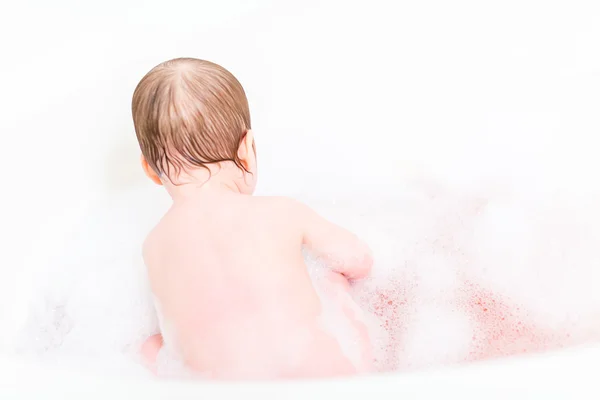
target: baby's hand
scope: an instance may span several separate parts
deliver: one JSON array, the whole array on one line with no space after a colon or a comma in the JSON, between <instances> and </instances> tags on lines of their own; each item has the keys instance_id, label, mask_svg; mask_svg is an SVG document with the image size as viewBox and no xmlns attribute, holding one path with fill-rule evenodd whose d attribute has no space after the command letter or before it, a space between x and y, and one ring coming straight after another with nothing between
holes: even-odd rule
<instances>
[{"instance_id":1,"label":"baby's hand","mask_svg":"<svg viewBox=\"0 0 600 400\"><path fill-rule=\"evenodd\" d=\"M145 365L153 374L157 375L156 363L158 354L163 344L163 339L161 334L157 334L148 338L141 347L140 351L143 361Z\"/></svg>"},{"instance_id":2,"label":"baby's hand","mask_svg":"<svg viewBox=\"0 0 600 400\"><path fill-rule=\"evenodd\" d=\"M325 278L327 282L333 285L338 286L347 291L350 287L348 279L343 275L333 270L326 270Z\"/></svg>"},{"instance_id":3,"label":"baby's hand","mask_svg":"<svg viewBox=\"0 0 600 400\"><path fill-rule=\"evenodd\" d=\"M372 252L367 244L354 236L354 240L346 243L337 250L323 256L326 263L333 269L343 275L348 279L353 280L361 279L367 277L370 273L374 262Z\"/></svg>"},{"instance_id":4,"label":"baby's hand","mask_svg":"<svg viewBox=\"0 0 600 400\"><path fill-rule=\"evenodd\" d=\"M358 279L366 277L370 274L374 263L373 255L372 251L368 245L364 241L359 241L357 252L357 266L355 269L355 277L348 277L351 279Z\"/></svg>"}]
</instances>

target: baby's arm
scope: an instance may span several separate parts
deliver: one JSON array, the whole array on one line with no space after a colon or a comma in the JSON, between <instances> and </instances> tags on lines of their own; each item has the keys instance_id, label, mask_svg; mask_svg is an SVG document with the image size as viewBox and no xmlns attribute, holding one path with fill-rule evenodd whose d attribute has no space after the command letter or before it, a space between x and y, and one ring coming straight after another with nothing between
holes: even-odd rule
<instances>
[{"instance_id":1,"label":"baby's arm","mask_svg":"<svg viewBox=\"0 0 600 400\"><path fill-rule=\"evenodd\" d=\"M327 220L305 205L297 203L298 212L295 214L303 232L303 244L306 249L322 260L332 269L350 279L358 279L366 277L370 272L373 262L371 251L367 245L351 232Z\"/></svg>"}]
</instances>

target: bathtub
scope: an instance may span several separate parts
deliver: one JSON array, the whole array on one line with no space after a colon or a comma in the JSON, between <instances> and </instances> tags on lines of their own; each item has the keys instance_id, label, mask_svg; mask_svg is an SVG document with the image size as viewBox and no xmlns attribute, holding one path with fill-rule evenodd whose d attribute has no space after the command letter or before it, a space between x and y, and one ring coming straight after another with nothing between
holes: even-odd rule
<instances>
[{"instance_id":1,"label":"bathtub","mask_svg":"<svg viewBox=\"0 0 600 400\"><path fill-rule=\"evenodd\" d=\"M594 380L600 356L598 325L600 302L593 284L598 278L593 250L599 231L597 156L593 140L600 128L598 120L600 81L600 10L597 2L508 1L498 8L469 1L394 4L385 1L284 3L272 1L174 1L165 9L161 2L109 1L91 6L62 1L3 5L0 14L9 18L0 27L1 36L14 38L2 52L1 75L8 78L2 92L0 122L7 150L0 160L7 195L2 195L0 237L3 243L0 270L0 398L21 398L30 396L183 398L255 394L268 397L330 395L434 397L438 396L497 397L541 395L564 397L598 392ZM555 316L574 309L588 337L565 349L443 367L437 364L410 372L328 382L229 384L151 381L141 370L138 377L120 373L118 363L106 362L95 370L16 355L14 351L32 314L32 303L43 308L42 292L59 297L72 289L64 285L76 271L93 272L94 268L78 268L79 260L95 259L95 268L120 253L119 268L135 257L139 236L128 240L124 234L133 224L137 234L147 230L168 200L160 190L146 183L138 165L138 150L129 113L131 93L140 77L156 63L178 56L206 58L226 66L240 79L248 94L259 151L259 194L289 195L324 206L335 217L336 211L381 199L373 208L417 210L427 222L430 209L417 208L421 198L449 198L448 207L461 206L463 199L492 199L494 207L476 233L492 235L487 242L478 242L476 257L487 260L513 254L504 267L489 268L484 282L499 291L508 290L553 325ZM536 236L557 226L573 229L557 244L546 238L544 249L566 249L569 268L540 255L548 268L520 256L539 244ZM106 243L102 236L79 236L78 229L88 224L90 214L99 222L111 220L103 232L121 231L121 239ZM529 292L540 273L550 278L537 291ZM356 226L379 238L385 237L368 229L370 223L359 220ZM114 219L99 218L99 203ZM125 320L114 304L107 304L111 313ZM428 292L435 293L441 282L432 280ZM414 217L412 232L421 229L420 219ZM355 223L345 212L339 222ZM570 213L551 214L559 205ZM133 208L139 211L135 220L127 218ZM101 295L91 290L79 299ZM383 253L389 246L375 239ZM24 341L34 346L34 337Z\"/></svg>"},{"instance_id":2,"label":"bathtub","mask_svg":"<svg viewBox=\"0 0 600 400\"><path fill-rule=\"evenodd\" d=\"M439 370L407 375L392 375L325 382L311 382L213 384L182 382L163 382L129 379L116 376L86 374L74 369L49 369L37 364L30 364L18 359L0 358L0 370L3 378L0 393L5 399L58 397L66 399L87 398L129 398L133 396L149 399L171 398L176 399L207 398L218 398L238 396L260 396L264 398L305 398L309 396L323 398L333 395L345 395L357 398L368 396L379 398L397 398L402 395L411 398L434 398L447 397L504 399L509 398L571 398L575 396L594 399L600 392L594 383L600 352L599 347L589 347L525 359L519 359L445 370Z\"/></svg>"}]
</instances>

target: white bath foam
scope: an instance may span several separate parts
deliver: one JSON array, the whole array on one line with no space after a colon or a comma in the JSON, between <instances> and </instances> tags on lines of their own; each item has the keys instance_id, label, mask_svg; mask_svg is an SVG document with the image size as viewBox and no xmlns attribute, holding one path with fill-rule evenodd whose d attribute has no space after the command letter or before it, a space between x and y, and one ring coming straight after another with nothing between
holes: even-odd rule
<instances>
[{"instance_id":1,"label":"white bath foam","mask_svg":"<svg viewBox=\"0 0 600 400\"><path fill-rule=\"evenodd\" d=\"M122 193L118 196L101 199L91 208L91 212L69 236L58 255L36 269L36 276L29 316L14 350L23 355L37 357L59 363L65 360L75 359L93 369L97 363L110 358L128 360L133 374L137 369L137 348L146 337L157 332L157 322L141 257L141 241L152 223L152 219L162 208L159 195L152 201L144 187Z\"/></svg>"},{"instance_id":2,"label":"white bath foam","mask_svg":"<svg viewBox=\"0 0 600 400\"><path fill-rule=\"evenodd\" d=\"M417 278L418 289L415 295L422 301L429 301L436 299L452 296L454 292L460 284L453 260L438 256L432 255L419 258L415 265L416 269L415 273Z\"/></svg>"},{"instance_id":3,"label":"white bath foam","mask_svg":"<svg viewBox=\"0 0 600 400\"><path fill-rule=\"evenodd\" d=\"M200 376L194 373L185 365L180 356L170 345L164 345L158 352L156 360L156 375L160 378L184 379L199 378L211 378L207 375Z\"/></svg>"},{"instance_id":4,"label":"white bath foam","mask_svg":"<svg viewBox=\"0 0 600 400\"><path fill-rule=\"evenodd\" d=\"M156 331L155 316L153 312L134 290L136 279L129 279L123 275L116 277L105 277L100 274L92 281L82 282L84 294L80 293L71 297L63 304L54 304L33 315L21 335L21 342L17 352L23 355L57 363L72 363L74 359L80 368L85 367L96 370L100 367L106 369L112 363L108 360L115 360L115 368L119 367L120 371L125 374L129 371L135 375L139 369L139 360L137 350L142 341ZM114 281L127 283L124 286L113 285Z\"/></svg>"},{"instance_id":5,"label":"white bath foam","mask_svg":"<svg viewBox=\"0 0 600 400\"><path fill-rule=\"evenodd\" d=\"M464 340L471 340L475 331L478 341L492 341L492 345L480 347L459 361L548 349L600 338L599 320L600 302L595 288L600 264L594 249L600 241L598 235L599 222L595 206L593 188L573 190L566 194L558 192L545 182L534 185L527 190L516 181L513 185L502 185L501 180L478 187L433 187L419 206L407 202L401 203L401 211L386 214L391 220L399 221L412 213L413 219L419 221L419 229L412 230L405 224L397 224L394 231L384 224L387 232L394 232L386 245L391 245L389 266L382 271L375 268L373 277L358 295L363 305L372 308L380 291L407 302L389 329L398 333L396 339L403 348L406 329L412 329L412 318L419 313L419 308L445 297L449 308L459 313L467 313L473 322L473 331L464 330ZM388 323L393 316L388 313L380 316L379 323ZM373 221L367 215L361 223L368 224ZM358 221L353 227L358 231L364 229ZM437 358L441 363L445 355L440 353ZM484 301L497 302L495 306Z\"/></svg>"},{"instance_id":6,"label":"white bath foam","mask_svg":"<svg viewBox=\"0 0 600 400\"><path fill-rule=\"evenodd\" d=\"M466 314L458 312L452 307L442 303L433 305L424 305L417 308L409 323L410 327L405 337L405 347L400 356L404 368L421 368L435 365L455 363L463 361L468 357L471 346L474 327L470 319Z\"/></svg>"},{"instance_id":7,"label":"white bath foam","mask_svg":"<svg viewBox=\"0 0 600 400\"><path fill-rule=\"evenodd\" d=\"M460 308L449 296L446 302L436 303L457 287L456 273L466 272L494 292L515 295L520 293L506 276L513 278L518 271L532 270L532 266L523 264L511 275L496 262L506 256L517 257L522 250L512 231L495 229L512 218L523 232L529 230L535 236L541 220L522 222L529 214L525 211L492 212L489 220L476 211L481 197L428 185L425 191L415 187L405 193L366 199L313 202L325 217L333 219L356 232L373 247L375 262L373 278L355 286L355 296L370 314L379 305L380 315L372 315L369 324L374 333L381 370L388 370L404 364L409 360L416 366L442 362L455 362L464 349L462 340L470 339L468 330L459 323ZM97 207L83 225L85 229L68 243L64 258L52 261L42 279L33 309L32 319L23 338L25 347L57 362L73 357L89 360L91 366L100 359L126 355L125 359L132 360L131 372L135 373L137 366L132 355L138 342L148 335L155 333L157 327L140 257L141 240L167 206L157 190L143 187L124 192L107 200L102 207ZM436 325L435 320L455 326L449 347L438 346L426 347L416 339L421 336L433 338L445 329L443 324ZM533 272L523 283L522 291L537 278ZM173 359L161 353L167 369L171 368ZM567 307L570 295L566 292L564 298L556 300ZM390 346L389 331L396 334L394 346ZM504 245L503 251L494 251L494 244ZM490 257L482 259L483 249L489 250ZM500 211L503 206L506 197L499 197ZM409 357L400 361L404 351L409 351ZM380 329L386 322L391 325L384 332ZM421 351L423 363L415 363ZM500 238L494 239L498 232L506 232ZM570 244L564 249L567 253L574 247ZM524 203L515 202L517 210Z\"/></svg>"},{"instance_id":8,"label":"white bath foam","mask_svg":"<svg viewBox=\"0 0 600 400\"><path fill-rule=\"evenodd\" d=\"M118 352L135 353L142 342L151 334L157 332L157 323L156 314L149 297L150 292L144 269L135 258L124 257L122 261L114 261L109 269L89 274L78 282L77 288L70 297L65 309L65 313L72 321L73 326L71 330L62 342L61 351L83 354L82 348L91 355L96 356L109 349ZM97 348L92 344L88 342L92 339L99 341ZM110 320L101 316L110 315ZM105 299L108 295L112 299Z\"/></svg>"},{"instance_id":9,"label":"white bath foam","mask_svg":"<svg viewBox=\"0 0 600 400\"><path fill-rule=\"evenodd\" d=\"M600 297L594 283L600 278L600 255L597 251L597 246L600 241L600 224L593 194L586 199L565 199L547 192L536 196L515 196L511 199L490 202L481 217L474 226L471 248L476 262L466 272L470 277L507 296L530 310L540 324L551 329L560 328L565 329L573 318L583 324L579 329L587 330L594 326L600 311Z\"/></svg>"}]
</instances>

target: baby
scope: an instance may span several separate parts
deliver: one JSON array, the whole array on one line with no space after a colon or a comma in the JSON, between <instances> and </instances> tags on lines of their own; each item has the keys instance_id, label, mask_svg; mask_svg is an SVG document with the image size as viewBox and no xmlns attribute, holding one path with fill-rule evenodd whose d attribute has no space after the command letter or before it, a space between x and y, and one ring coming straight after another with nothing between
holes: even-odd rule
<instances>
[{"instance_id":1,"label":"baby","mask_svg":"<svg viewBox=\"0 0 600 400\"><path fill-rule=\"evenodd\" d=\"M349 282L369 275L372 263L371 250L353 234L327 221L306 206L287 197L252 197L257 179L257 159L247 100L242 86L230 72L211 62L196 59L182 58L165 62L152 69L139 83L133 95L132 111L136 134L142 151L142 167L149 178L166 189L173 201L173 205L144 241L143 254L156 304L162 336L149 338L142 350L147 360L155 360L161 345L175 350L187 368L200 376L218 379L275 379L331 377L371 371L372 359L368 334L355 305L348 294ZM303 247L328 266L327 293L337 300L336 313L328 313L310 278L302 253ZM352 337L346 347L332 327L333 314L344 319Z\"/></svg>"}]
</instances>

